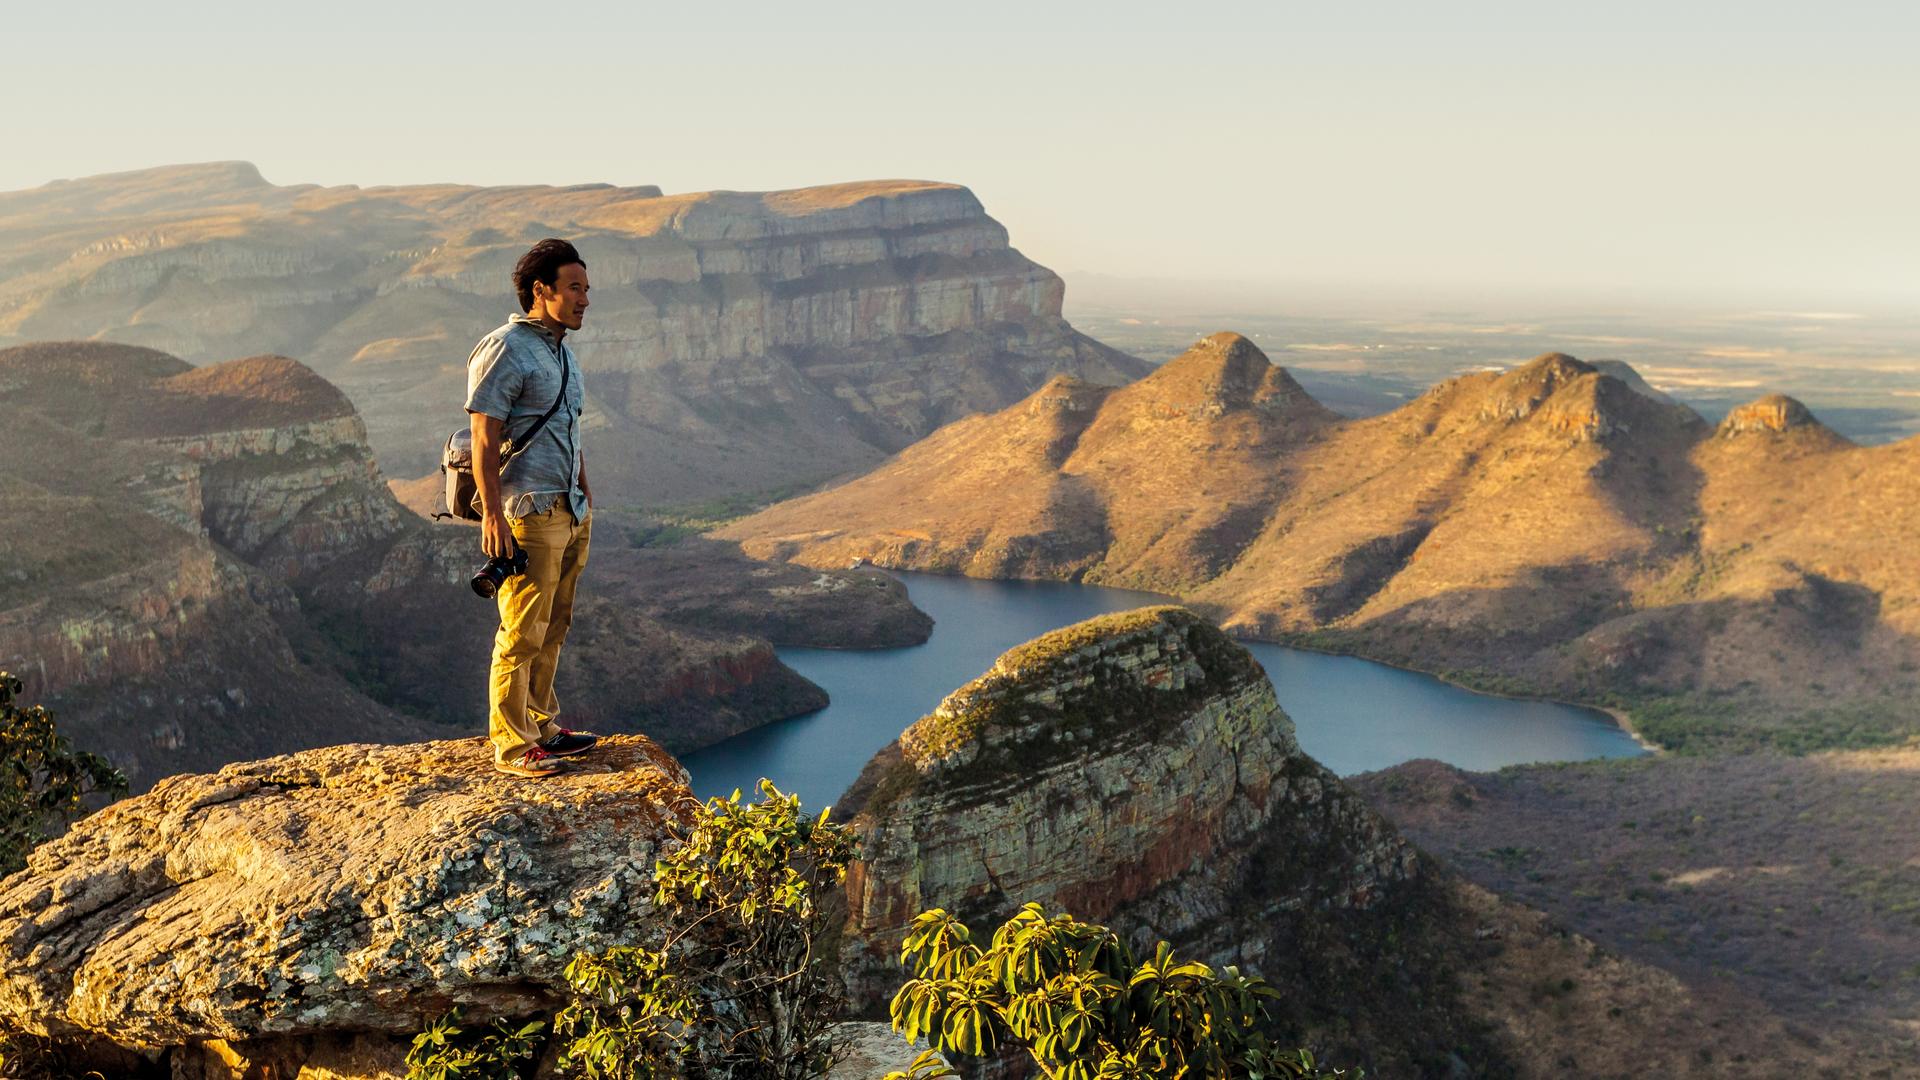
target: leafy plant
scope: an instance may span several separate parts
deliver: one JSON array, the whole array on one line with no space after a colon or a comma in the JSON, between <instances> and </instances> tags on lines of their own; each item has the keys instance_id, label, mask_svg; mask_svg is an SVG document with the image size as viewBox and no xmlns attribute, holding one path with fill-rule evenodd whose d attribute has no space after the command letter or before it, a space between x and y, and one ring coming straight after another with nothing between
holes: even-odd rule
<instances>
[{"instance_id":1,"label":"leafy plant","mask_svg":"<svg viewBox=\"0 0 1920 1080\"><path fill-rule=\"evenodd\" d=\"M10 673L0 672L0 876L23 868L30 849L86 812L85 802L90 793L119 794L127 790L127 780L101 756L73 750L67 740L56 732L51 712L43 706L18 704L24 684Z\"/></svg>"},{"instance_id":2,"label":"leafy plant","mask_svg":"<svg viewBox=\"0 0 1920 1080\"><path fill-rule=\"evenodd\" d=\"M406 1058L408 1080L519 1080L538 1052L545 1022L536 1020L517 1027L510 1021L501 1021L484 1028L464 1028L460 1025L462 1011L457 1005L414 1038Z\"/></svg>"},{"instance_id":3,"label":"leafy plant","mask_svg":"<svg viewBox=\"0 0 1920 1080\"><path fill-rule=\"evenodd\" d=\"M824 1075L831 1061L830 1029L845 1005L830 959L815 952L829 929L831 913L821 906L843 880L854 851L852 835L824 811L814 819L801 814L800 801L762 780L760 802L743 804L738 790L727 799L711 799L657 864L655 904L665 935L660 947L624 947L576 956L565 971L576 997L555 1022L566 1038L562 1069L597 1080L709 1075L748 1080L803 1080Z\"/></svg>"},{"instance_id":4,"label":"leafy plant","mask_svg":"<svg viewBox=\"0 0 1920 1080\"><path fill-rule=\"evenodd\" d=\"M940 908L920 914L902 945L902 961L914 975L895 995L890 1010L894 1028L911 1042L924 1038L937 1050L979 1057L1009 1045L1024 1048L1044 1076L1056 1080L1160 1080L1164 1078L1290 1078L1347 1076L1344 1070L1325 1071L1307 1051L1274 1049L1261 1030L1265 999L1278 996L1262 979L1178 958L1166 942L1158 943L1152 956L1141 962L1110 929L1062 915L1048 917L1039 904L1029 904L995 931L989 948L981 949L964 923ZM918 1080L954 1074L923 1054L910 1071L890 1073L888 1080Z\"/></svg>"}]
</instances>

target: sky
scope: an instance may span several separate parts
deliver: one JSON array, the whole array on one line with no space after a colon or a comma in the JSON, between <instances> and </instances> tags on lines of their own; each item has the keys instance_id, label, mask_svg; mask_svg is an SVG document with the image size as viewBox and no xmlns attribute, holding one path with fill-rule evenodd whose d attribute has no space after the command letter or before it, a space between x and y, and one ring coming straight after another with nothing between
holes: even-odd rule
<instances>
[{"instance_id":1,"label":"sky","mask_svg":"<svg viewBox=\"0 0 1920 1080\"><path fill-rule=\"evenodd\" d=\"M1606 301L1736 297L1759 303L1920 304L1920 4L1902 3L1293 3L780 3L690 4L335 2L288 6L210 0L187 6L0 1L0 86L10 99L0 190L162 164L244 158L277 183L655 183L667 191L779 189L845 180L904 177L965 183L1029 256L1075 280L1110 278L1367 295L1588 297Z\"/></svg>"}]
</instances>

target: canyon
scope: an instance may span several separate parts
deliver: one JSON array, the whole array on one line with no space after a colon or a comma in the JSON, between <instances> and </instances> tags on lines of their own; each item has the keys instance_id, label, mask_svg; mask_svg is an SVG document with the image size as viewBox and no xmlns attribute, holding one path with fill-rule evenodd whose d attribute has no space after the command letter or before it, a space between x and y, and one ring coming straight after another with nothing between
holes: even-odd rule
<instances>
[{"instance_id":1,"label":"canyon","mask_svg":"<svg viewBox=\"0 0 1920 1080\"><path fill-rule=\"evenodd\" d=\"M445 433L462 422L466 360L474 342L516 310L508 271L534 239L560 234L579 246L596 286L586 327L573 338L587 373L587 422L596 492L614 505L677 503L731 492L794 488L867 468L948 421L1010 404L1057 372L1118 384L1146 372L1147 365L1079 334L1061 317L1062 281L1012 248L1006 231L964 186L924 181L868 181L772 193L709 192L665 195L656 187L281 186L267 182L251 164L235 162L168 167L74 180L0 196L0 345L76 337L148 346L199 364L264 353L301 357L354 402L384 473L403 482L432 472Z\"/></svg>"},{"instance_id":2,"label":"canyon","mask_svg":"<svg viewBox=\"0 0 1920 1080\"><path fill-rule=\"evenodd\" d=\"M902 976L885 961L914 910L942 905L984 925L1030 899L1108 921L1136 944L1163 936L1207 963L1235 963L1274 980L1276 1033L1381 1076L1639 1076L1658 1069L1708 1076L1871 1074L1889 1060L1839 1043L1808 1043L1764 1004L1731 988L1691 986L1646 963L1626 959L1463 880L1427 856L1298 748L1266 676L1246 651L1192 612L1166 606L1111 615L1054 632L1007 653L872 761L855 800L863 857L849 876L842 957L860 1004L872 1008ZM562 999L559 971L573 951L649 940L651 861L690 805L679 763L645 737L615 736L566 776L537 785L503 784L486 768L476 740L321 748L169 780L87 818L31 854L27 869L0 881L0 1018L126 1074L230 1079L266 1070L306 1080L396 1080L405 1039L452 1003L474 1018L543 1016Z\"/></svg>"},{"instance_id":3,"label":"canyon","mask_svg":"<svg viewBox=\"0 0 1920 1080\"><path fill-rule=\"evenodd\" d=\"M472 729L482 721L494 609L464 587L479 560L475 530L426 522L400 505L380 475L351 402L306 366L270 355L196 368L157 350L101 343L46 343L0 350L0 392L12 407L0 432L8 513L0 529L0 665L25 679L28 698L53 707L76 745L107 755L141 789L164 776L332 742L412 742ZM652 553L628 549L615 527L597 545L600 593L581 604L562 675L570 717L583 726L652 731L671 749L688 750L757 724L819 707L825 695L780 663L755 613L788 640L870 645L924 640L929 625L897 584L876 575L761 567L712 542Z\"/></svg>"}]
</instances>

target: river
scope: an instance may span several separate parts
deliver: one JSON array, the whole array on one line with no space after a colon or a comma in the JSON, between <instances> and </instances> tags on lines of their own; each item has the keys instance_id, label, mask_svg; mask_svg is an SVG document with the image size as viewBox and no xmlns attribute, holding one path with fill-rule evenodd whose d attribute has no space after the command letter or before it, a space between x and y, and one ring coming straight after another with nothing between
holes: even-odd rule
<instances>
[{"instance_id":1,"label":"river","mask_svg":"<svg viewBox=\"0 0 1920 1080\"><path fill-rule=\"evenodd\" d=\"M1157 594L1065 583L992 581L903 572L911 599L937 621L928 643L908 648L855 651L785 648L778 653L787 664L828 691L833 703L821 711L762 727L683 757L698 795L723 795L737 787L750 794L762 775L815 808L837 800L871 756L953 690L983 673L1002 652L1043 633L1100 614L1168 601ZM1604 712L1563 704L1500 698L1467 691L1422 674L1359 659L1252 642L1245 644L1264 666L1306 752L1342 776L1421 758L1435 758L1471 770L1489 770L1512 764L1639 755L1644 750Z\"/></svg>"}]
</instances>

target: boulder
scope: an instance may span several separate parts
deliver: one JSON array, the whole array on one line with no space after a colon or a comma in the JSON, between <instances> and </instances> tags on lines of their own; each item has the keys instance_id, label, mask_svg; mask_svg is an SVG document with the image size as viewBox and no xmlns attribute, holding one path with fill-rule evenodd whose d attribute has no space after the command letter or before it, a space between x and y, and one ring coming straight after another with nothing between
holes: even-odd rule
<instances>
[{"instance_id":1,"label":"boulder","mask_svg":"<svg viewBox=\"0 0 1920 1080\"><path fill-rule=\"evenodd\" d=\"M680 764L644 736L616 736L554 780L523 780L494 772L484 740L328 747L165 780L143 795L108 807L33 853L27 868L0 883L0 1022L41 1034L130 1049L175 1075L384 1075L411 1034L455 1004L471 1019L526 1016L562 1003L563 970L574 953L643 941L649 935L653 863L660 840L695 807Z\"/></svg>"}]
</instances>

